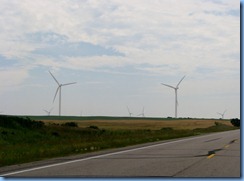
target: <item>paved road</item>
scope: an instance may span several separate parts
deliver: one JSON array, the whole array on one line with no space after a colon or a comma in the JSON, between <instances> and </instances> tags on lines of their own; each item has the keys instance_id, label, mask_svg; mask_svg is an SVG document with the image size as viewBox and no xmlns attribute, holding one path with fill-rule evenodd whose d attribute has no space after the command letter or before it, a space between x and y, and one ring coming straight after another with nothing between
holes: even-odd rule
<instances>
[{"instance_id":1,"label":"paved road","mask_svg":"<svg viewBox=\"0 0 244 181\"><path fill-rule=\"evenodd\" d=\"M181 139L167 142L162 142L157 144L109 153L99 155L95 155L88 157L45 165L21 170L17 170L10 172L1 172L0 168L0 175L6 177L107 177L178 177L240 177L240 130L234 130L236 131L231 131Z\"/></svg>"}]
</instances>

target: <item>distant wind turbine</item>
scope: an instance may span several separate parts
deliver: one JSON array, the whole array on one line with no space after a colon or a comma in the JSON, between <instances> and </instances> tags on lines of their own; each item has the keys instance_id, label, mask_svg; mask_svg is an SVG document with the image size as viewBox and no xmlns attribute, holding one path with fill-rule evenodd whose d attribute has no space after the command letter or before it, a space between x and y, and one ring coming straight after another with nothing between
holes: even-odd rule
<instances>
[{"instance_id":1,"label":"distant wind turbine","mask_svg":"<svg viewBox=\"0 0 244 181\"><path fill-rule=\"evenodd\" d=\"M184 75L183 77L176 86L177 87L174 87L170 85L162 83L161 84L165 86L169 87L175 90L175 118L177 118L177 108L178 104L177 95L177 90L179 89L179 85L181 82L185 77Z\"/></svg>"},{"instance_id":2,"label":"distant wind turbine","mask_svg":"<svg viewBox=\"0 0 244 181\"><path fill-rule=\"evenodd\" d=\"M62 86L65 86L77 83L75 82L63 84L60 84L51 72L49 70L49 72L55 81L58 85L55 95L53 101L54 103L57 94L59 90L59 117L61 114L61 90Z\"/></svg>"},{"instance_id":3,"label":"distant wind turbine","mask_svg":"<svg viewBox=\"0 0 244 181\"><path fill-rule=\"evenodd\" d=\"M51 113L51 111L54 109L52 108L48 111L44 109L42 110L46 112L49 117Z\"/></svg>"},{"instance_id":4,"label":"distant wind turbine","mask_svg":"<svg viewBox=\"0 0 244 181\"><path fill-rule=\"evenodd\" d=\"M142 113L138 114L138 116L140 116L145 117L144 112L144 108L143 106Z\"/></svg>"},{"instance_id":5,"label":"distant wind turbine","mask_svg":"<svg viewBox=\"0 0 244 181\"><path fill-rule=\"evenodd\" d=\"M224 114L225 114L227 110L226 110L222 113L218 113L217 111L217 114L221 115L222 118L220 119L224 119Z\"/></svg>"},{"instance_id":6,"label":"distant wind turbine","mask_svg":"<svg viewBox=\"0 0 244 181\"><path fill-rule=\"evenodd\" d=\"M131 117L133 113L131 113L127 105L127 109L130 116Z\"/></svg>"}]
</instances>

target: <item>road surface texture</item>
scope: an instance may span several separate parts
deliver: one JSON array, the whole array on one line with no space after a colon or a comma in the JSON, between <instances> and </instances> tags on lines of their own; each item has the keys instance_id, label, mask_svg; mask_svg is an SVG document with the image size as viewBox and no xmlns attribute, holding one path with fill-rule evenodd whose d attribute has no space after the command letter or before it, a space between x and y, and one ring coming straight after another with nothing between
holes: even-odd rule
<instances>
[{"instance_id":1,"label":"road surface texture","mask_svg":"<svg viewBox=\"0 0 244 181\"><path fill-rule=\"evenodd\" d=\"M19 177L49 177L59 177L88 177L109 178L113 177L117 178L160 177L241 177L240 168L241 161L240 158L240 130L233 130L235 131L230 131L199 136L173 140L165 142L160 142L152 144L148 144L141 146L125 148L111 152L101 152L84 155L76 158L72 157L67 157L56 159L55 162L49 161L39 164L31 164L23 166L13 166L0 168L0 176L8 178Z\"/></svg>"}]
</instances>

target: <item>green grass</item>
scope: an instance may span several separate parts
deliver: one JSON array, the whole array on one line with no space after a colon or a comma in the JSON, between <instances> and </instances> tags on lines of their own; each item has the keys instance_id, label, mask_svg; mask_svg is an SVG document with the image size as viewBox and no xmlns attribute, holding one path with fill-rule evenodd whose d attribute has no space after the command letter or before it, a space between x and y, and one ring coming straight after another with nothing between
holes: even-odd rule
<instances>
[{"instance_id":1,"label":"green grass","mask_svg":"<svg viewBox=\"0 0 244 181\"><path fill-rule=\"evenodd\" d=\"M117 148L132 145L143 143L182 137L197 135L205 133L235 129L235 127L219 123L208 128L200 128L188 130L186 129L176 129L164 127L155 130L149 129L125 129L104 129L97 125L92 124L86 127L72 127L53 124L44 125L39 122L33 121L30 119L26 119L22 117L6 117L0 116L0 166L12 165L50 158L90 152L113 148ZM67 117L62 117L66 120L67 120ZM73 121L75 117L71 117ZM97 119L101 119L101 117L97 117ZM94 120L94 117L90 118ZM122 121L125 118L121 118ZM67 125L73 125L72 123Z\"/></svg>"}]
</instances>

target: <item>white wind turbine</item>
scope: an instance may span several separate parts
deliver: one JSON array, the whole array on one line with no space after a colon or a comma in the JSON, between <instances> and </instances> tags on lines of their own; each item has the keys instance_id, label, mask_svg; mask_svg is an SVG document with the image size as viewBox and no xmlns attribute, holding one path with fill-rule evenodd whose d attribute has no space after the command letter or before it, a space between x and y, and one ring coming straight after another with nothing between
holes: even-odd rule
<instances>
[{"instance_id":1,"label":"white wind turbine","mask_svg":"<svg viewBox=\"0 0 244 181\"><path fill-rule=\"evenodd\" d=\"M42 110L46 112L49 117L51 113L51 111L54 109L52 108L48 111L44 109Z\"/></svg>"},{"instance_id":2,"label":"white wind turbine","mask_svg":"<svg viewBox=\"0 0 244 181\"><path fill-rule=\"evenodd\" d=\"M131 117L133 113L131 113L127 105L127 109L130 116Z\"/></svg>"},{"instance_id":3,"label":"white wind turbine","mask_svg":"<svg viewBox=\"0 0 244 181\"><path fill-rule=\"evenodd\" d=\"M217 111L217 114L221 115L222 119L221 117L222 120L224 118L224 114L225 114L227 110L226 110L222 113L218 113Z\"/></svg>"},{"instance_id":4,"label":"white wind turbine","mask_svg":"<svg viewBox=\"0 0 244 181\"><path fill-rule=\"evenodd\" d=\"M142 113L138 114L138 116L140 116L145 117L144 112L144 107L143 105Z\"/></svg>"},{"instance_id":5,"label":"white wind turbine","mask_svg":"<svg viewBox=\"0 0 244 181\"><path fill-rule=\"evenodd\" d=\"M177 87L174 87L170 85L161 83L163 85L171 88L175 90L175 118L177 118L177 108L178 104L177 95L177 90L179 89L179 85L181 82L185 77L184 75L183 77L176 86Z\"/></svg>"},{"instance_id":6,"label":"white wind turbine","mask_svg":"<svg viewBox=\"0 0 244 181\"><path fill-rule=\"evenodd\" d=\"M59 117L61 114L61 90L62 86L65 86L77 83L75 82L63 84L60 84L50 71L49 72L55 81L58 85L58 87L55 94L53 101L54 103L57 94L59 90Z\"/></svg>"}]
</instances>

